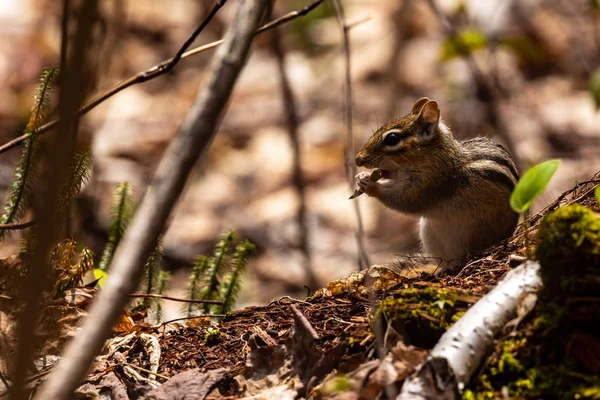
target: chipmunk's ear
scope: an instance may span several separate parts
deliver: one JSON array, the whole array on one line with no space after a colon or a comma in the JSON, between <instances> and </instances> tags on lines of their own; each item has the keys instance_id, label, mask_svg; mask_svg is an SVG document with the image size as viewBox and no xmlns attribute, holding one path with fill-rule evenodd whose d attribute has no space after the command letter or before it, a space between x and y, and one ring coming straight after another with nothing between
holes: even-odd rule
<instances>
[{"instance_id":1,"label":"chipmunk's ear","mask_svg":"<svg viewBox=\"0 0 600 400\"><path fill-rule=\"evenodd\" d=\"M418 115L422 108L424 104L428 102L430 99L427 97L422 97L416 101L413 107L412 106L411 114Z\"/></svg>"},{"instance_id":2,"label":"chipmunk's ear","mask_svg":"<svg viewBox=\"0 0 600 400\"><path fill-rule=\"evenodd\" d=\"M424 104L419 113L418 118L422 123L423 131L422 129L421 137L428 139L434 136L438 133L438 128L440 117L440 110L439 106L437 102L433 100L429 100Z\"/></svg>"},{"instance_id":3,"label":"chipmunk's ear","mask_svg":"<svg viewBox=\"0 0 600 400\"><path fill-rule=\"evenodd\" d=\"M425 122L429 124L434 124L439 122L440 116L440 111L439 104L433 100L428 100L422 107L420 111L419 117Z\"/></svg>"}]
</instances>

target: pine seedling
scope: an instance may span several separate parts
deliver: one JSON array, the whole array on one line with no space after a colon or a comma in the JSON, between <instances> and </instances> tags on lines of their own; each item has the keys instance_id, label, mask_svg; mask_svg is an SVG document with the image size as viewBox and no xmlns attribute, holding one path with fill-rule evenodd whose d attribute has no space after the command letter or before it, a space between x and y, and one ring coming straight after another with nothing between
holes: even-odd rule
<instances>
[{"instance_id":1,"label":"pine seedling","mask_svg":"<svg viewBox=\"0 0 600 400\"><path fill-rule=\"evenodd\" d=\"M162 238L159 238L153 251L148 258L144 267L143 284L143 289L146 294L152 294L154 290L159 287L159 282L163 264L163 257ZM150 307L151 303L150 298L145 298L143 303L145 307Z\"/></svg>"},{"instance_id":2,"label":"pine seedling","mask_svg":"<svg viewBox=\"0 0 600 400\"><path fill-rule=\"evenodd\" d=\"M168 289L170 284L171 274L165 271L161 271L158 278L158 294L162 296L165 294ZM161 299L153 299L154 309L152 310L152 314L154 318L154 323L160 323L163 319L163 314L162 303Z\"/></svg>"},{"instance_id":3,"label":"pine seedling","mask_svg":"<svg viewBox=\"0 0 600 400\"><path fill-rule=\"evenodd\" d=\"M132 216L134 207L132 196L132 190L130 186L126 181L117 186L114 196L113 204L110 212L112 220L109 230L109 238L102 255L98 268L103 271L107 271L111 263L118 245Z\"/></svg>"},{"instance_id":4,"label":"pine seedling","mask_svg":"<svg viewBox=\"0 0 600 400\"><path fill-rule=\"evenodd\" d=\"M242 275L249 259L255 250L255 246L247 240L237 246L235 254L233 256L233 271L225 278L221 288L221 294L220 301L223 303L220 307L219 314L224 314L231 311L240 289L240 283Z\"/></svg>"},{"instance_id":5,"label":"pine seedling","mask_svg":"<svg viewBox=\"0 0 600 400\"><path fill-rule=\"evenodd\" d=\"M39 128L43 119L44 111L49 100L51 90L55 87L58 75L58 69L54 67L45 70L42 74L40 80L37 93L34 97L34 105L30 118L26 127L25 132L31 134L24 144L20 160L14 174L13 180L9 188L9 192L2 216L0 218L0 223L5 224L13 223L22 217L29 202L34 181L34 173L36 165L38 148L38 138L39 134L35 131ZM0 229L0 241L8 231L6 229Z\"/></svg>"},{"instance_id":6,"label":"pine seedling","mask_svg":"<svg viewBox=\"0 0 600 400\"><path fill-rule=\"evenodd\" d=\"M209 257L203 255L197 257L193 263L188 285L187 290L187 298L190 300L200 300L202 293L202 288L201 286L204 281L205 274L207 273L209 266ZM198 303L190 303L185 304L182 311L186 313L187 317L191 317L198 308Z\"/></svg>"},{"instance_id":7,"label":"pine seedling","mask_svg":"<svg viewBox=\"0 0 600 400\"><path fill-rule=\"evenodd\" d=\"M204 300L213 300L218 296L219 290L219 277L224 269L227 265L227 257L229 253L231 243L235 240L235 233L232 231L228 231L221 236L221 240L216 245L213 257L209 260L208 276L206 283L206 287L201 298ZM211 308L211 304L204 304L204 312L209 313Z\"/></svg>"}]
</instances>

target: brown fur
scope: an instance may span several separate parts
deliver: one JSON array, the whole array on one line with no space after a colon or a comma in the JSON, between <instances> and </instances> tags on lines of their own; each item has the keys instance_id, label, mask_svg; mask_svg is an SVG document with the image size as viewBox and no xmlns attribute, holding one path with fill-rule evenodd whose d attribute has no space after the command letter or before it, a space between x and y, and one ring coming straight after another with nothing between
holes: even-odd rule
<instances>
[{"instance_id":1,"label":"brown fur","mask_svg":"<svg viewBox=\"0 0 600 400\"><path fill-rule=\"evenodd\" d=\"M376 198L388 207L401 212L421 216L421 238L426 254L433 257L439 257L448 261L464 259L468 254L479 251L510 235L516 225L518 217L509 207L509 198L518 178L515 166L507 151L494 141L484 138L477 138L460 142L454 139L450 131L440 119L440 113L438 103L423 97L416 102L410 114L389 123L378 129L366 143L356 157L356 165L368 168L378 168L384 171L384 179L374 182L366 180L362 174L359 184L368 195ZM399 143L392 146L384 144L386 136L391 129L395 139L402 137Z\"/></svg>"}]
</instances>

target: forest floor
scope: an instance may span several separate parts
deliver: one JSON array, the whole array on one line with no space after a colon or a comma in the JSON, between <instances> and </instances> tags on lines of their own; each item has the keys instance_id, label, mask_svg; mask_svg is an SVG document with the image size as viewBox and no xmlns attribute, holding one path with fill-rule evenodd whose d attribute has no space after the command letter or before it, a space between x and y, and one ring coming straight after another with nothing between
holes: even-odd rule
<instances>
[{"instance_id":1,"label":"forest floor","mask_svg":"<svg viewBox=\"0 0 600 400\"><path fill-rule=\"evenodd\" d=\"M85 383L78 391L79 398L91 398L110 391L113 399L178 398L178 393L193 393L195 398L249 398L278 399L304 397L335 399L374 399L381 393L397 393L404 379L414 371L443 333L473 304L496 285L508 271L521 262L525 253L523 236L524 230L522 225L513 237L470 260L458 274L437 278L430 274L408 274L377 265L330 283L304 300L283 297L264 306L250 307L229 313L218 323L216 319L200 318L151 326L144 322L141 313L124 315L103 355L97 357ZM75 330L96 290L86 287L75 289L61 300L47 303L44 308L40 333L47 361L51 362ZM542 211L531 218L531 231L535 232L544 215L568 204L577 203L599 212L600 208L592 190L600 183L600 173L589 180L578 184ZM13 257L0 262L0 287L4 296L0 298L3 338L2 349L11 348L11 316L15 309L11 287L19 263ZM41 368L30 384L35 387L51 369L51 365ZM530 325L524 323L522 329L531 329ZM490 357L498 357L498 349Z\"/></svg>"}]
</instances>

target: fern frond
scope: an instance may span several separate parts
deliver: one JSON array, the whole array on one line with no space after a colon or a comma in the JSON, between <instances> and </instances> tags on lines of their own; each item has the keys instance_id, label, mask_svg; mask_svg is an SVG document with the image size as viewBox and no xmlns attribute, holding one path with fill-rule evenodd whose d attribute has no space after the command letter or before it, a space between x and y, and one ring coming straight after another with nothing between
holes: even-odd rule
<instances>
[{"instance_id":1,"label":"fern frond","mask_svg":"<svg viewBox=\"0 0 600 400\"><path fill-rule=\"evenodd\" d=\"M217 297L219 290L219 277L227 264L226 258L229 253L231 243L235 240L235 232L229 231L223 234L220 241L216 245L213 257L209 260L208 276L206 282L206 286L201 299L208 300L212 300ZM211 308L211 304L204 304L204 312L209 313Z\"/></svg>"},{"instance_id":2,"label":"fern frond","mask_svg":"<svg viewBox=\"0 0 600 400\"><path fill-rule=\"evenodd\" d=\"M255 250L255 246L247 240L237 246L235 255L233 256L233 270L223 282L221 290L221 296L219 300L223 302L220 308L219 314L224 314L231 311L240 289L241 276L245 270L246 265L249 259Z\"/></svg>"},{"instance_id":3,"label":"fern frond","mask_svg":"<svg viewBox=\"0 0 600 400\"><path fill-rule=\"evenodd\" d=\"M189 282L187 289L187 299L194 300L199 300L202 293L201 284L208 269L209 265L209 257L203 255L197 257L192 266L192 270L190 275ZM193 316L194 311L198 309L198 303L188 303L183 306L183 311L189 317Z\"/></svg>"},{"instance_id":4,"label":"fern frond","mask_svg":"<svg viewBox=\"0 0 600 400\"><path fill-rule=\"evenodd\" d=\"M163 263L163 257L162 238L159 238L153 251L148 258L144 267L143 284L145 294L152 294L154 289L159 286L160 275L162 271ZM150 307L151 299L149 298L144 298L144 306Z\"/></svg>"},{"instance_id":5,"label":"fern frond","mask_svg":"<svg viewBox=\"0 0 600 400\"><path fill-rule=\"evenodd\" d=\"M111 224L109 230L109 238L102 255L98 268L104 271L108 270L114 256L115 251L133 214L133 203L132 190L130 186L126 181L117 186L114 196L113 204L111 208Z\"/></svg>"},{"instance_id":6,"label":"fern frond","mask_svg":"<svg viewBox=\"0 0 600 400\"><path fill-rule=\"evenodd\" d=\"M60 192L60 199L59 213L66 213L70 203L77 195L80 191L82 186L88 181L91 173L92 161L89 152L81 151L83 152L77 152L74 156L70 173Z\"/></svg>"},{"instance_id":7,"label":"fern frond","mask_svg":"<svg viewBox=\"0 0 600 400\"><path fill-rule=\"evenodd\" d=\"M39 86L34 99L35 100L31 115L25 131L32 134L24 143L20 160L14 174L13 180L9 188L8 195L0 221L0 223L6 224L15 222L23 216L31 195L34 181L34 173L36 165L38 149L38 135L35 131L41 124L45 107L49 100L49 96L52 89L55 86L58 74L58 68L49 68L42 73ZM0 240L3 238L7 231L3 228L0 232Z\"/></svg>"},{"instance_id":8,"label":"fern frond","mask_svg":"<svg viewBox=\"0 0 600 400\"><path fill-rule=\"evenodd\" d=\"M168 289L170 285L171 274L165 271L161 271L158 278L158 295L164 295ZM152 311L153 318L155 323L160 323L163 319L163 312L161 299L154 299L154 308Z\"/></svg>"}]
</instances>

